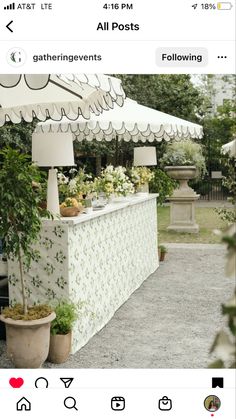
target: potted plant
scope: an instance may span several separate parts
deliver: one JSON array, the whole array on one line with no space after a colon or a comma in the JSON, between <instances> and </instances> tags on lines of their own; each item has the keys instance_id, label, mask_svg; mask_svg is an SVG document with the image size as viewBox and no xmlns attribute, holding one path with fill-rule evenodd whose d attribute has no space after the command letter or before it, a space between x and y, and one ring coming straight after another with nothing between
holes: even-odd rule
<instances>
[{"instance_id":1,"label":"potted plant","mask_svg":"<svg viewBox=\"0 0 236 419\"><path fill-rule=\"evenodd\" d=\"M78 307L74 304L68 301L60 301L58 305L55 308L56 317L51 324L51 331L50 346L48 358L50 362L58 364L63 363L67 360L71 350L72 328L74 323L78 317Z\"/></svg>"},{"instance_id":2,"label":"potted plant","mask_svg":"<svg viewBox=\"0 0 236 419\"><path fill-rule=\"evenodd\" d=\"M79 215L83 210L83 205L76 200L78 199L71 197L69 197L65 199L65 200L60 206L60 212L61 216L66 217L74 217Z\"/></svg>"},{"instance_id":3,"label":"potted plant","mask_svg":"<svg viewBox=\"0 0 236 419\"><path fill-rule=\"evenodd\" d=\"M22 301L11 307L5 307L0 316L0 320L4 322L6 326L7 354L17 368L39 368L47 358L49 348L50 330L50 323L55 318L55 314L49 305L40 305L29 308L28 301L28 291L25 273L30 266L32 260L41 257L34 249L34 245L37 241L41 227L41 215L49 217L51 215L39 206L41 199L40 192L40 188L34 189L32 184L33 180L40 184L41 178L41 173L38 168L31 163L29 156L23 154L19 151L8 147L0 151L0 236L4 237L5 243L4 251L7 259L17 259L19 266L19 278L21 285Z\"/></svg>"},{"instance_id":4,"label":"potted plant","mask_svg":"<svg viewBox=\"0 0 236 419\"><path fill-rule=\"evenodd\" d=\"M130 171L130 177L132 182L135 186L136 193L145 194L149 193L149 182L153 179L154 175L152 171L149 168L145 167L132 167Z\"/></svg>"},{"instance_id":5,"label":"potted plant","mask_svg":"<svg viewBox=\"0 0 236 419\"><path fill-rule=\"evenodd\" d=\"M195 178L201 178L206 172L205 160L202 153L202 149L201 145L196 143L191 140L182 140L167 144L167 149L160 162L164 167L169 176L173 179L178 180L180 184L179 188L174 190L174 196L182 196L195 194L192 188L188 187L188 180Z\"/></svg>"},{"instance_id":6,"label":"potted plant","mask_svg":"<svg viewBox=\"0 0 236 419\"><path fill-rule=\"evenodd\" d=\"M166 253L168 252L167 248L163 245L159 245L158 248L159 260L160 262L164 261Z\"/></svg>"}]
</instances>

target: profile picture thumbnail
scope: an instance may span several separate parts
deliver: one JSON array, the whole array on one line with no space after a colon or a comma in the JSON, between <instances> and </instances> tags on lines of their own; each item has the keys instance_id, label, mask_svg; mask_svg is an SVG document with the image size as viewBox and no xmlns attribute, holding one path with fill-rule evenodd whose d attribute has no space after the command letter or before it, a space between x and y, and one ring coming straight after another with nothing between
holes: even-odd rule
<instances>
[{"instance_id":1,"label":"profile picture thumbnail","mask_svg":"<svg viewBox=\"0 0 236 419\"><path fill-rule=\"evenodd\" d=\"M217 396L213 395L209 395L204 401L204 407L210 412L215 412L219 409L221 405L221 401L220 400Z\"/></svg>"}]
</instances>

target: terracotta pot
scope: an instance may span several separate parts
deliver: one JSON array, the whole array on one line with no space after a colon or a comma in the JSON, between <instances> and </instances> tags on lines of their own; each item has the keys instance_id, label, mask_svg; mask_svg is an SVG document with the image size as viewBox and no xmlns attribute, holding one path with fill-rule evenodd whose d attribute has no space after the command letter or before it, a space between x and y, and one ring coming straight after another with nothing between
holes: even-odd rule
<instances>
[{"instance_id":1,"label":"terracotta pot","mask_svg":"<svg viewBox=\"0 0 236 419\"><path fill-rule=\"evenodd\" d=\"M60 364L65 362L68 358L71 350L71 346L72 334L70 331L68 334L64 335L51 335L50 338L50 347L49 351L48 360L53 363Z\"/></svg>"},{"instance_id":2,"label":"terracotta pot","mask_svg":"<svg viewBox=\"0 0 236 419\"><path fill-rule=\"evenodd\" d=\"M12 361L16 368L40 368L48 356L50 339L50 327L51 323L56 317L55 313L51 313L50 315L42 319L26 321L22 320L14 320L9 318L5 318L4 315L0 315L0 320L4 322L6 327L7 354L10 360Z\"/></svg>"},{"instance_id":3,"label":"terracotta pot","mask_svg":"<svg viewBox=\"0 0 236 419\"><path fill-rule=\"evenodd\" d=\"M166 252L160 252L159 255L159 260L160 262L164 261Z\"/></svg>"}]
</instances>

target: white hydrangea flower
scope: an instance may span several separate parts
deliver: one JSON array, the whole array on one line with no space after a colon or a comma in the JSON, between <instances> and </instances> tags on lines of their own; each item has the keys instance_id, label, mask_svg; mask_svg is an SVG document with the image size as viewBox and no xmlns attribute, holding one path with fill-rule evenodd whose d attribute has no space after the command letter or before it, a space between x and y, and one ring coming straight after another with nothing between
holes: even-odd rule
<instances>
[{"instance_id":1,"label":"white hydrangea flower","mask_svg":"<svg viewBox=\"0 0 236 419\"><path fill-rule=\"evenodd\" d=\"M70 180L68 187L69 185L69 189L70 193L75 194L77 191L77 183L76 179L71 179L73 180Z\"/></svg>"},{"instance_id":2,"label":"white hydrangea flower","mask_svg":"<svg viewBox=\"0 0 236 419\"><path fill-rule=\"evenodd\" d=\"M63 185L68 184L69 180L70 179L63 174L64 173L59 172L57 176L58 177L58 181L59 185Z\"/></svg>"}]
</instances>

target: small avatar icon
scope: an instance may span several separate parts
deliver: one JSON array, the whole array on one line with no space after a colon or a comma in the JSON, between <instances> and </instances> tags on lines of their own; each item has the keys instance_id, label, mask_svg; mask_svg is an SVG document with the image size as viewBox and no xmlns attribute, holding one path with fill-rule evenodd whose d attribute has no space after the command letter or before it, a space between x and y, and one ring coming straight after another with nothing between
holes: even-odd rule
<instances>
[{"instance_id":1,"label":"small avatar icon","mask_svg":"<svg viewBox=\"0 0 236 419\"><path fill-rule=\"evenodd\" d=\"M205 398L204 402L204 406L207 411L211 412L215 412L219 409L221 405L221 401L220 400L217 396L213 395L211 395L206 398Z\"/></svg>"}]
</instances>

